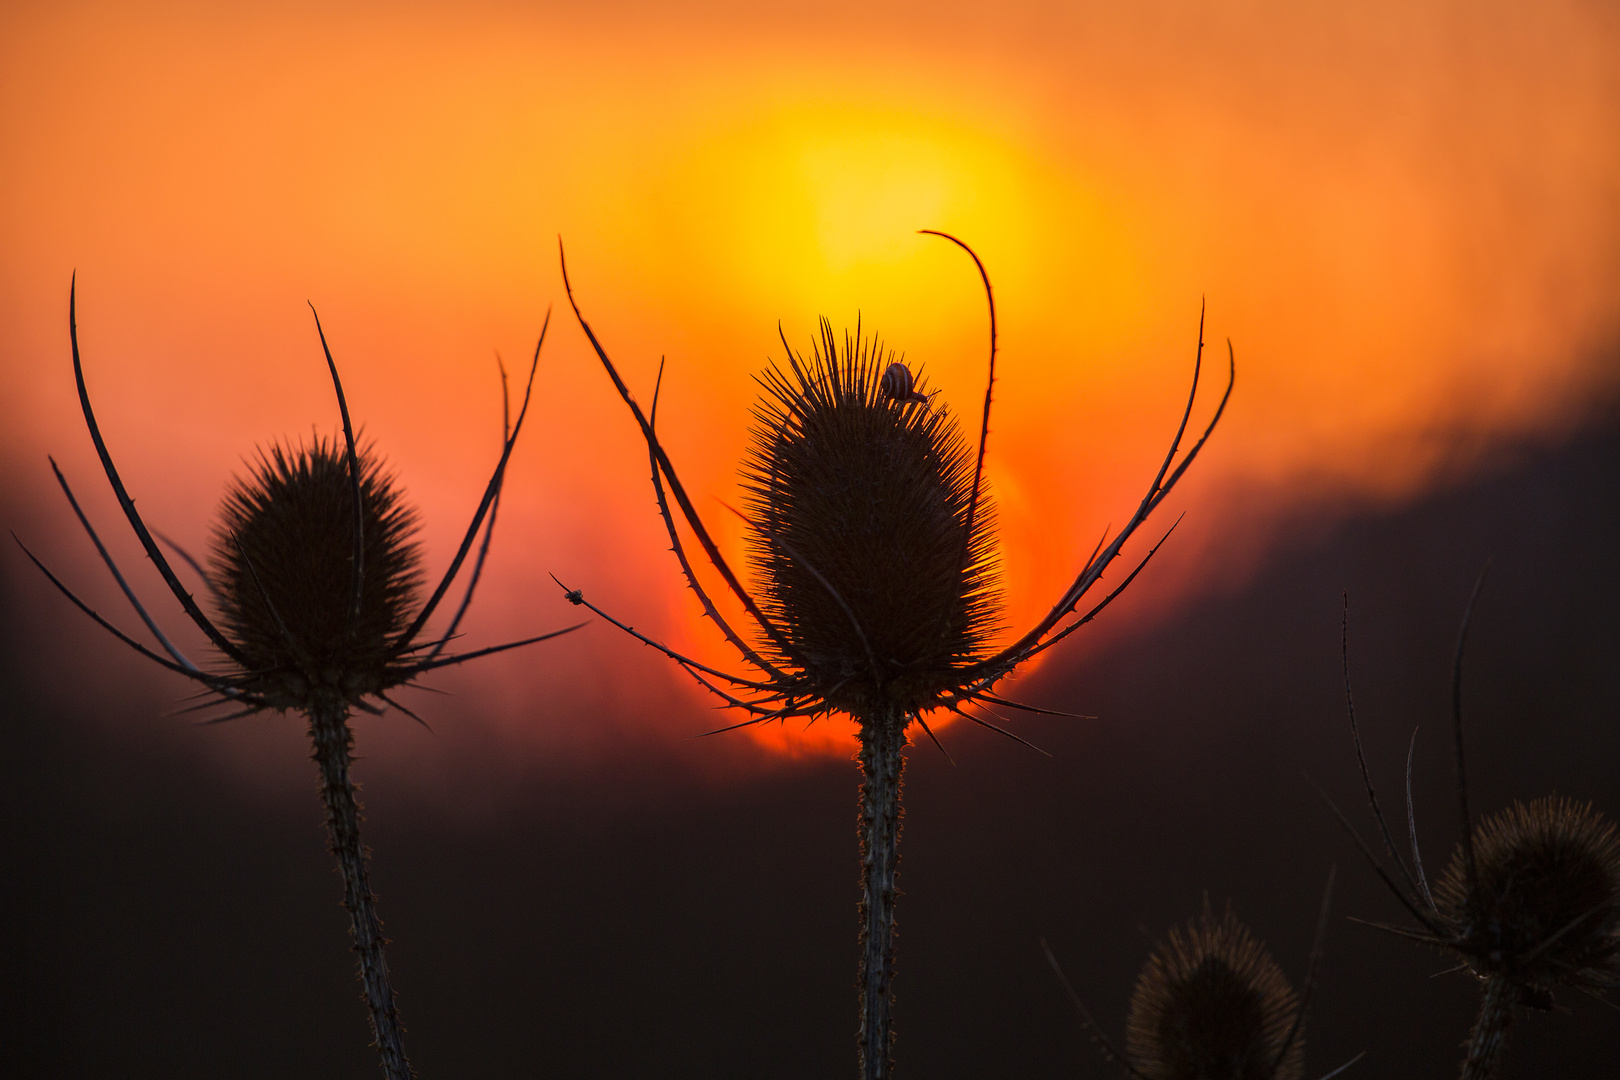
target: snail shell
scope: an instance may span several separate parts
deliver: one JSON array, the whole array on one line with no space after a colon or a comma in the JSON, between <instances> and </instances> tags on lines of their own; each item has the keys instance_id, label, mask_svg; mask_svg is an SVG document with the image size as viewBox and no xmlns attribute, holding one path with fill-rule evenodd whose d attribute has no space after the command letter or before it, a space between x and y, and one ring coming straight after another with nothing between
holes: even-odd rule
<instances>
[{"instance_id":1,"label":"snail shell","mask_svg":"<svg viewBox=\"0 0 1620 1080\"><path fill-rule=\"evenodd\" d=\"M900 403L912 402L927 405L928 397L915 391L913 375L902 362L894 362L886 369L880 384L880 392L882 396Z\"/></svg>"}]
</instances>

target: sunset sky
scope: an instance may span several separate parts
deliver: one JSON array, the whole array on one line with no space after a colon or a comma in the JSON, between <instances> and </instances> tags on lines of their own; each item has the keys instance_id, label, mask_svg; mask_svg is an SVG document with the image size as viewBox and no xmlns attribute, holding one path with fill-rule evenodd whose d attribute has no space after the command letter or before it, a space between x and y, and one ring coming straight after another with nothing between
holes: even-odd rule
<instances>
[{"instance_id":1,"label":"sunset sky","mask_svg":"<svg viewBox=\"0 0 1620 1080\"><path fill-rule=\"evenodd\" d=\"M429 573L447 565L500 453L500 358L518 373L552 310L528 425L512 459L493 550L461 644L473 649L576 622L550 574L645 632L726 668L738 664L682 583L649 488L646 448L568 308L557 263L561 236L578 302L643 404L665 358L659 432L727 556L743 563L738 477L762 370L830 323L880 333L973 432L986 380L986 303L970 259L923 228L953 232L981 255L995 288L1001 342L986 476L998 513L1009 629L1021 632L1062 592L1103 530L1128 519L1163 455L1189 387L1203 303L1206 371L1193 422L1208 421L1233 347L1237 389L1203 459L1124 555L1129 563L1183 512L1175 538L1116 606L1002 690L1097 720L1017 719L1050 758L963 723L908 751L896 1013L902 1076L1107 1077L1037 944L1048 939L1109 1031L1118 1033L1148 939L1227 898L1298 981L1331 865L1339 881L1307 1046L1310 1077L1368 1050L1354 1077L1452 1076L1478 991L1430 953L1346 920L1404 918L1300 773L1370 829L1344 714L1343 623L1371 771L1393 802L1407 766L1427 860L1442 865L1458 833L1448 709L1456 623L1481 565L1494 559L1471 635L1465 680L1475 814L1552 791L1620 810L1620 8L1607 0L1020 0L273 2L0 3L0 519L101 612L133 633L140 627L51 478L51 454L155 617L199 660L211 655L131 536L102 474L75 396L67 328L73 275L86 380L110 447L147 522L191 549L206 549L221 496L256 448L337 430L338 412L308 304L317 306L355 414L421 512ZM853 1064L856 771L846 722L694 737L733 721L667 660L598 620L571 636L439 674L404 699L433 730L395 714L355 717L367 836L412 1053L424 1076L826 1080ZM273 714L208 728L171 713L194 687L131 653L69 606L14 548L0 556L0 1074L70 1079L375 1076L301 719ZM1620 1055L1614 1012L1568 994L1515 1030L1511 1075L1600 1076Z\"/></svg>"},{"instance_id":2,"label":"sunset sky","mask_svg":"<svg viewBox=\"0 0 1620 1080\"><path fill-rule=\"evenodd\" d=\"M563 303L556 238L564 237L581 303L645 401L660 357L669 358L662 415L666 444L736 559L742 540L719 500L732 501L759 371L787 340L803 348L820 317L876 330L972 421L984 380L985 312L977 277L961 252L915 229L945 228L975 245L996 285L1003 345L987 476L1000 509L1003 567L1015 627L1052 602L1102 529L1127 517L1163 450L1190 377L1201 297L1216 376L1229 338L1239 366L1230 416L1171 509L1191 512L1175 542L1117 619L1142 619L1200 590L1240 588L1279 536L1456 481L1494 447L1557 442L1620 384L1611 348L1620 325L1620 84L1615 13L1597 4L1201 4L1170 1L1110 9L1051 4L598 4L577 12L526 5L10 4L0 24L0 473L34 540L99 607L133 622L51 485L44 455L54 453L163 619L181 621L117 516L74 402L66 333L68 278L77 270L87 377L109 440L149 521L200 548L227 478L256 446L337 424L306 300L320 309L357 415L423 510L430 564L443 567L498 451L497 351L517 368L555 304L531 421L513 465L486 591L469 625L480 644L569 622L550 572L635 623L714 662L732 661L679 582L651 504L640 441ZM581 739L566 718L585 710L685 736L712 721L696 691L650 654L599 624L568 640L446 680L522 746L546 753ZM763 736L800 750L847 749L832 725ZM52 629L104 655L115 649L58 606Z\"/></svg>"}]
</instances>

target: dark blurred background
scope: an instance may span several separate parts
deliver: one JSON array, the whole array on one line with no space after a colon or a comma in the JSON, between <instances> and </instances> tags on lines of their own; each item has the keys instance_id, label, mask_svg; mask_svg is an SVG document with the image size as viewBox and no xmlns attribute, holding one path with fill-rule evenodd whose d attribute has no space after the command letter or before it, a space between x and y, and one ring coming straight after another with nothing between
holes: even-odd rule
<instances>
[{"instance_id":1,"label":"dark blurred background","mask_svg":"<svg viewBox=\"0 0 1620 1080\"><path fill-rule=\"evenodd\" d=\"M1477 812L1558 791L1620 816L1620 425L1612 417L1561 446L1502 451L1472 479L1403 509L1298 528L1241 587L1209 592L1144 631L1099 622L1062 660L1010 691L1022 698L1098 714L1097 722L1025 718L1017 726L1053 760L978 729L947 732L954 767L926 742L910 751L902 848L897 1047L902 1076L1115 1076L1091 1048L1037 944L1044 935L1111 1034L1119 1035L1133 981L1154 939L1210 901L1233 906L1298 980L1329 866L1340 868L1319 997L1306 1034L1311 1077L1366 1049L1353 1077L1453 1075L1477 991L1444 957L1345 919L1403 916L1305 782L1308 773L1371 835L1345 720L1340 669L1341 593L1349 590L1351 663L1369 759L1389 806L1397 806L1407 740L1417 725L1416 813L1431 873L1447 861L1457 836L1447 697L1456 627L1475 576L1492 559L1465 666L1471 793ZM855 1025L855 766L842 760L785 764L734 739L635 743L574 766L450 765L431 793L376 782L366 793L368 835L412 1057L424 1077L825 1077L851 1074ZM94 719L67 711L42 689L75 676L17 660L38 650L2 649L0 1074L19 1077L356 1077L376 1075L310 766L284 766L284 786L247 791L201 747L229 734L158 716L181 691L156 677ZM1620 1057L1620 1013L1570 994L1552 1015L1528 1015L1514 1031L1508 1076L1611 1076ZM3 556L5 634L39 634L44 594L16 552ZM437 724L446 762L477 761L477 733ZM743 759L722 781L682 765L714 753ZM297 722L273 719L275 753L298 758ZM494 785L499 811L463 814L445 807L486 802ZM109 643L61 665L106 663Z\"/></svg>"}]
</instances>

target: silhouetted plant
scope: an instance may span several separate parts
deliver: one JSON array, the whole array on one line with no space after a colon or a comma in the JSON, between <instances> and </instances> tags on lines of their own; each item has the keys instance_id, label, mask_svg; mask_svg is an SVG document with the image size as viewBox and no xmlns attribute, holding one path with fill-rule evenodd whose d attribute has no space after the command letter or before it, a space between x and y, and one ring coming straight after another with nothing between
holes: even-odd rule
<instances>
[{"instance_id":1,"label":"silhouetted plant","mask_svg":"<svg viewBox=\"0 0 1620 1080\"><path fill-rule=\"evenodd\" d=\"M1228 909L1217 919L1205 898L1203 912L1183 928L1171 928L1166 940L1156 945L1137 980L1127 1016L1125 1050L1104 1033L1043 940L1046 957L1080 1015L1083 1027L1105 1059L1119 1065L1135 1080L1297 1080L1304 1075L1304 1030L1322 952L1334 876L1330 871L1302 990L1297 994L1264 944ZM1321 1078L1328 1080L1343 1073L1365 1055L1358 1055Z\"/></svg>"},{"instance_id":2,"label":"silhouetted plant","mask_svg":"<svg viewBox=\"0 0 1620 1080\"><path fill-rule=\"evenodd\" d=\"M1157 1080L1226 1076L1257 1080L1295 1080L1303 1073L1300 1002L1285 976L1263 944L1228 910L1218 921L1207 906L1199 920L1188 924L1184 934L1172 927L1167 940L1156 947L1136 983L1127 1020L1127 1047L1139 1075Z\"/></svg>"},{"instance_id":3,"label":"silhouetted plant","mask_svg":"<svg viewBox=\"0 0 1620 1080\"><path fill-rule=\"evenodd\" d=\"M159 655L123 633L78 598L24 546L25 553L74 604L139 654L202 685L207 699L198 710L227 703L240 708L207 724L236 719L265 710L298 710L307 718L333 852L342 876L362 982L384 1071L391 1080L413 1076L405 1051L359 828L360 810L350 770L353 735L348 722L352 709L379 714L389 705L420 722L420 717L389 697L387 691L435 669L554 637L578 627L456 655L444 653L471 601L490 542L508 461L524 422L545 329L541 333L519 414L506 428L498 464L450 567L425 604L420 604L420 547L414 540L418 517L370 447L357 447L338 371L316 320L343 421L344 447L316 436L309 445L262 450L246 477L233 480L214 531L211 570L165 539L204 581L220 612L220 625L210 620L181 584L126 490L99 430L85 382L76 338L76 287L70 294L70 332L78 393L85 420L111 486L133 530L181 606L221 655L212 671L197 666L164 635L121 574L52 459L58 483L113 576L167 656ZM461 604L443 635L424 639L423 630L468 555L487 514L488 525Z\"/></svg>"},{"instance_id":4,"label":"silhouetted plant","mask_svg":"<svg viewBox=\"0 0 1620 1080\"><path fill-rule=\"evenodd\" d=\"M1375 820L1401 881L1397 881L1335 806L1333 811L1383 881L1418 923L1419 929L1375 923L1371 925L1448 952L1481 982L1481 1009L1466 1043L1461 1075L1466 1080L1487 1080L1498 1072L1513 1021L1520 1009L1551 1010L1557 988L1575 989L1606 1001L1600 991L1620 988L1620 831L1593 807L1556 796L1512 804L1474 825L1468 805L1461 702L1462 662L1469 624L1485 576L1482 572L1465 610L1453 664L1452 705L1461 842L1432 889L1423 867L1412 810L1411 782L1415 729L1409 747L1405 776L1411 868L1395 847L1368 772L1350 694L1346 613L1343 649L1347 703L1355 751Z\"/></svg>"},{"instance_id":5,"label":"silhouetted plant","mask_svg":"<svg viewBox=\"0 0 1620 1080\"><path fill-rule=\"evenodd\" d=\"M861 797L862 890L859 1049L862 1074L869 1080L890 1075L893 1066L890 1015L902 753L913 720L933 739L925 714L942 709L1017 739L976 711L995 705L1050 713L997 696L992 689L1025 661L1086 624L1124 589L1158 549L1156 544L1119 586L1081 615L1076 611L1131 536L1175 486L1220 420L1232 383L1198 442L1176 461L1198 389L1202 347L1202 315L1192 390L1169 452L1134 515L1106 547L1101 544L1045 618L1011 645L993 653L988 645L1003 610L996 584L993 518L982 482L996 355L995 309L988 275L972 250L956 238L934 232L966 250L980 271L990 312L990 372L976 458L970 452L947 408L934 406L908 367L857 332L839 343L826 321L808 359L787 346L787 368L773 367L759 379L765 389L744 468L749 554L760 599L744 587L710 536L656 435L657 396L645 415L568 291L575 315L647 442L654 491L676 558L705 612L758 675L736 676L670 650L588 603L580 591L564 588L568 601L585 606L674 659L706 689L751 718L731 727L844 711L858 723L863 783ZM726 622L699 581L681 540L667 497L671 494L708 560L757 626L760 637L752 644Z\"/></svg>"}]
</instances>

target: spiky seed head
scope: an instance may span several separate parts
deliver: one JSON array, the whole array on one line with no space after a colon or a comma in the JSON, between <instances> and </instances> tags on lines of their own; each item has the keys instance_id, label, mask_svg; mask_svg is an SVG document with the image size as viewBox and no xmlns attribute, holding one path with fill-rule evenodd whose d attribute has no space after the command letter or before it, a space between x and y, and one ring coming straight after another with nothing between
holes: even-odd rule
<instances>
[{"instance_id":1,"label":"spiky seed head","mask_svg":"<svg viewBox=\"0 0 1620 1080\"><path fill-rule=\"evenodd\" d=\"M316 694L335 694L350 703L402 680L392 665L399 655L398 636L407 629L421 582L417 516L369 446L359 449L363 534L362 590L357 618L353 613L354 501L346 450L340 440L315 437L310 444L261 450L246 476L232 479L214 532L211 565L224 631L248 658L247 687L282 708L307 707Z\"/></svg>"},{"instance_id":2,"label":"spiky seed head","mask_svg":"<svg viewBox=\"0 0 1620 1080\"><path fill-rule=\"evenodd\" d=\"M993 563L993 512L982 492L967 535L975 459L946 408L929 408L918 384L893 374L894 355L885 357L877 340L846 336L840 344L825 319L811 358L789 356L789 371L773 367L759 379L767 391L756 409L752 443L742 469L750 521L750 557L765 613L784 631L785 642L766 642L780 664L796 670L810 696L859 719L878 709L912 713L961 686L963 668L980 656L1002 610Z\"/></svg>"},{"instance_id":3,"label":"spiky seed head","mask_svg":"<svg viewBox=\"0 0 1620 1080\"><path fill-rule=\"evenodd\" d=\"M1504 975L1519 982L1525 1003L1551 1005L1550 993L1556 985L1584 985L1608 971L1611 980L1620 958L1620 830L1590 805L1555 796L1512 805L1483 819L1472 834L1479 883L1471 896L1463 853L1460 846L1434 888L1434 899L1443 918L1458 930L1457 947L1480 975Z\"/></svg>"},{"instance_id":4,"label":"spiky seed head","mask_svg":"<svg viewBox=\"0 0 1620 1080\"><path fill-rule=\"evenodd\" d=\"M1303 1031L1294 1031L1299 999L1265 946L1229 911L1217 919L1206 905L1203 914L1184 928L1172 928L1166 941L1156 947L1136 983L1127 1022L1127 1051L1138 1074L1153 1080L1297 1080L1303 1070Z\"/></svg>"}]
</instances>

